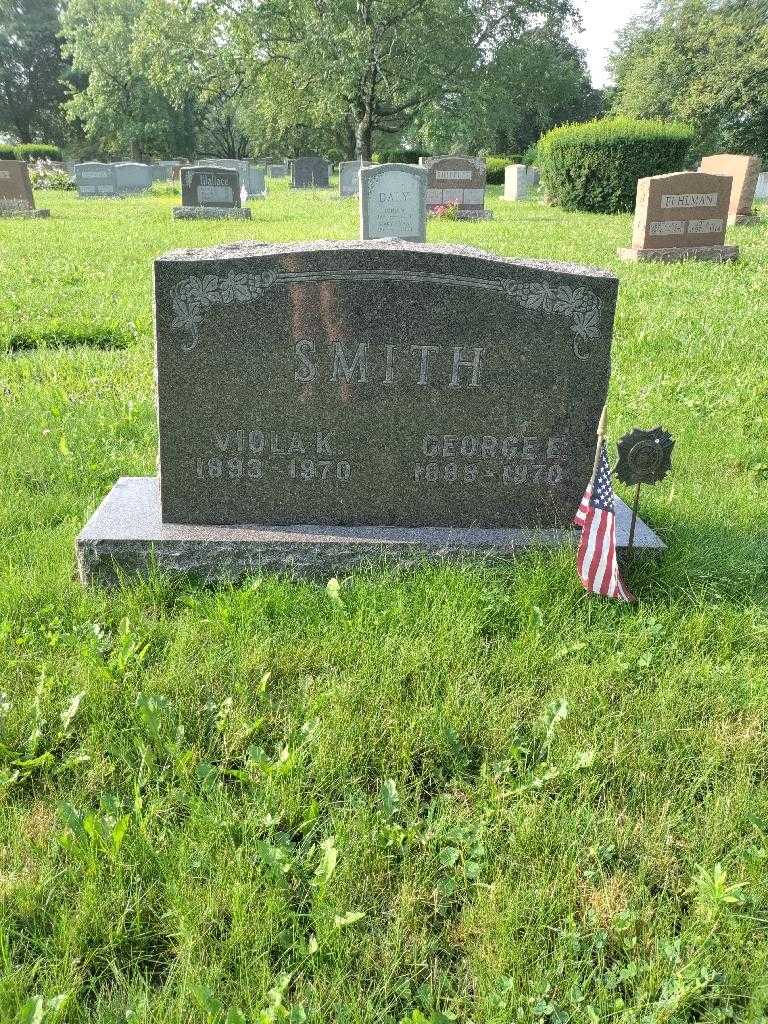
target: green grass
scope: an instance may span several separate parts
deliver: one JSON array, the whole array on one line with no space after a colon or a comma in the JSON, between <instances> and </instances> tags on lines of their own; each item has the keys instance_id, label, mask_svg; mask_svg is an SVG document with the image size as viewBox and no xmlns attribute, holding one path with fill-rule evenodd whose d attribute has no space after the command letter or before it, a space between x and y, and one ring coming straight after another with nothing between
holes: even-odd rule
<instances>
[{"instance_id":1,"label":"green grass","mask_svg":"<svg viewBox=\"0 0 768 1024\"><path fill-rule=\"evenodd\" d=\"M309 1021L325 1024L570 1022L629 1024L768 1020L768 495L765 225L731 230L743 253L737 265L623 265L614 250L630 240L630 216L590 216L492 199L493 223L430 223L429 239L470 243L505 255L575 261L614 268L621 277L610 410L613 439L632 425L665 425L677 438L673 477L643 494L642 513L670 544L659 564L636 564L628 575L641 603L631 608L588 598L577 585L571 553L533 553L504 568L475 564L399 573L372 568L342 582L339 601L321 585L265 577L236 588L203 590L157 578L116 592L82 590L74 575L74 535L118 476L152 473L156 455L151 342L151 258L168 249L250 237L267 240L356 237L356 203L274 187L249 222L172 222L173 197L84 202L69 194L38 194L51 221L0 221L0 687L0 1021L176 1024Z\"/></svg>"}]
</instances>

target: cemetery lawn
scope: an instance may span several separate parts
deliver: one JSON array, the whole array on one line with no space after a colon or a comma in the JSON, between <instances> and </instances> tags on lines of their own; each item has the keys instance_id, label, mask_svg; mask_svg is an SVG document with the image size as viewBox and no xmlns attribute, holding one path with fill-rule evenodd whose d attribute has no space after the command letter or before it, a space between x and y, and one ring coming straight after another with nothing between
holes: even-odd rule
<instances>
[{"instance_id":1,"label":"cemetery lawn","mask_svg":"<svg viewBox=\"0 0 768 1024\"><path fill-rule=\"evenodd\" d=\"M765 1022L768 1017L768 367L766 356L767 223L728 230L743 252L738 264L621 265L614 250L629 243L631 216L572 215L531 202L503 204L493 192L491 223L430 222L429 239L472 244L508 255L612 267L621 277L610 404L612 442L633 425L665 425L677 438L672 477L642 495L641 513L670 546L658 564L636 562L627 575L641 602L633 608L587 597L577 584L572 553L533 553L506 567L472 564L399 573L374 567L332 587L271 577L208 591L158 578L117 591L84 590L74 577L74 536L118 477L155 472L151 258L169 249L243 238L277 240L356 237L356 204L332 194L292 193L280 181L249 222L172 222L173 196L104 201L37 193L37 205L52 208L50 221L0 221L0 1021L155 1024L311 1021L324 1024L562 1022Z\"/></svg>"}]
</instances>

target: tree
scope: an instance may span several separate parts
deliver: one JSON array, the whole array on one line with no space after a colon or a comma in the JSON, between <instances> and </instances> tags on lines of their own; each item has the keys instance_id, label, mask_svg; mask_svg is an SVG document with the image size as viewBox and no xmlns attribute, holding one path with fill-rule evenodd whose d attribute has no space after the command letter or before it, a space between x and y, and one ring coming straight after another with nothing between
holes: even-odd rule
<instances>
[{"instance_id":1,"label":"tree","mask_svg":"<svg viewBox=\"0 0 768 1024\"><path fill-rule=\"evenodd\" d=\"M193 82L202 95L234 77L242 79L241 101L247 105L250 134L273 138L295 134L326 137L348 154L370 158L375 133L400 135L430 104L483 81L483 69L499 50L512 44L542 21L551 26L577 21L573 0L205 0L149 0L143 23L146 50L154 55L150 75L165 88L182 87L174 69L181 68L185 89Z\"/></svg>"},{"instance_id":2,"label":"tree","mask_svg":"<svg viewBox=\"0 0 768 1024\"><path fill-rule=\"evenodd\" d=\"M8 131L21 142L44 141L62 143L64 121L60 109L65 93L64 81L69 69L61 54L58 38L61 8L60 0L10 0L0 6L0 130Z\"/></svg>"},{"instance_id":3,"label":"tree","mask_svg":"<svg viewBox=\"0 0 768 1024\"><path fill-rule=\"evenodd\" d=\"M565 122L589 120L602 113L602 95L592 88L583 53L570 42L559 25L549 26L544 23L500 47L488 64L474 70L474 83L438 99L421 115L418 137L423 147L436 152L473 152L483 150L493 153L522 153L551 127Z\"/></svg>"},{"instance_id":4,"label":"tree","mask_svg":"<svg viewBox=\"0 0 768 1024\"><path fill-rule=\"evenodd\" d=\"M181 102L175 109L149 81L134 51L135 26L143 11L145 0L70 0L61 23L65 40L64 51L71 59L74 70L83 76L83 87L74 91L66 106L70 119L79 119L88 138L97 141L105 152L129 152L132 159L140 159L151 154L190 153L194 150L194 110L189 103Z\"/></svg>"},{"instance_id":5,"label":"tree","mask_svg":"<svg viewBox=\"0 0 768 1024\"><path fill-rule=\"evenodd\" d=\"M660 117L687 121L696 128L699 154L724 151L757 154L768 160L768 2L764 0L658 0L643 16L632 21L620 36L611 63L617 87L614 105L616 112L641 117Z\"/></svg>"}]
</instances>

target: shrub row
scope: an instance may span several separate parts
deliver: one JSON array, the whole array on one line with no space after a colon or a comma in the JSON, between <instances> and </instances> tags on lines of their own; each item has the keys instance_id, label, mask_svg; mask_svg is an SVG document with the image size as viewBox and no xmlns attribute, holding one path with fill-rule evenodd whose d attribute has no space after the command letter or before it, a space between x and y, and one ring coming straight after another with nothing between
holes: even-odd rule
<instances>
[{"instance_id":1,"label":"shrub row","mask_svg":"<svg viewBox=\"0 0 768 1024\"><path fill-rule=\"evenodd\" d=\"M17 160L24 160L29 161L39 159L47 159L59 161L63 158L59 146L40 143L29 143L16 145L0 144L0 159Z\"/></svg>"},{"instance_id":2,"label":"shrub row","mask_svg":"<svg viewBox=\"0 0 768 1024\"><path fill-rule=\"evenodd\" d=\"M630 211L634 208L638 178L678 171L684 168L687 153L693 139L693 130L684 124L655 120L638 120L621 117L560 126L543 135L537 146L537 154L543 182L549 197L565 209L605 213Z\"/></svg>"}]
</instances>

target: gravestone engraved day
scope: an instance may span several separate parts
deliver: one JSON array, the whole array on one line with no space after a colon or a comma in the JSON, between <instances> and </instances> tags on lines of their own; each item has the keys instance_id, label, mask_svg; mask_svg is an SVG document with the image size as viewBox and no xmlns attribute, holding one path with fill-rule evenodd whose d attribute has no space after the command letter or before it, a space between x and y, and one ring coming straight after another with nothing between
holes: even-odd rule
<instances>
[{"instance_id":1,"label":"gravestone engraved day","mask_svg":"<svg viewBox=\"0 0 768 1024\"><path fill-rule=\"evenodd\" d=\"M617 280L611 273L564 264L520 262L461 247L386 241L262 245L250 242L167 254L154 263L160 478L121 478L80 534L76 547L83 580L114 580L116 571L144 571L151 562L171 571L195 571L209 580L273 568L314 573L385 557L408 562L427 556L442 559L475 553L508 555L529 543L558 544L575 536L570 523L592 472L596 428L607 393ZM617 499L619 542L626 543L629 510ZM636 539L642 547L661 544L643 525Z\"/></svg>"},{"instance_id":2,"label":"gravestone engraved day","mask_svg":"<svg viewBox=\"0 0 768 1024\"><path fill-rule=\"evenodd\" d=\"M674 262L686 259L730 261L738 257L738 247L724 245L732 178L721 175L697 172L679 172L640 179L637 184L636 205L631 247L618 249L618 255L624 260Z\"/></svg>"},{"instance_id":3,"label":"gravestone engraved day","mask_svg":"<svg viewBox=\"0 0 768 1024\"><path fill-rule=\"evenodd\" d=\"M391 163L364 167L359 172L360 188L359 199L361 239L394 238L415 242L424 242L426 238L426 194L427 174L423 168L407 164Z\"/></svg>"},{"instance_id":4,"label":"gravestone engraved day","mask_svg":"<svg viewBox=\"0 0 768 1024\"><path fill-rule=\"evenodd\" d=\"M228 218L251 219L251 209L242 208L240 194L240 177L237 169L199 165L181 168L182 206L173 208L173 217L177 219L211 219Z\"/></svg>"},{"instance_id":5,"label":"gravestone engraved day","mask_svg":"<svg viewBox=\"0 0 768 1024\"><path fill-rule=\"evenodd\" d=\"M49 209L35 209L34 199L28 167L25 161L7 160L0 160L0 216L5 217L38 218L47 218L51 214Z\"/></svg>"}]
</instances>

